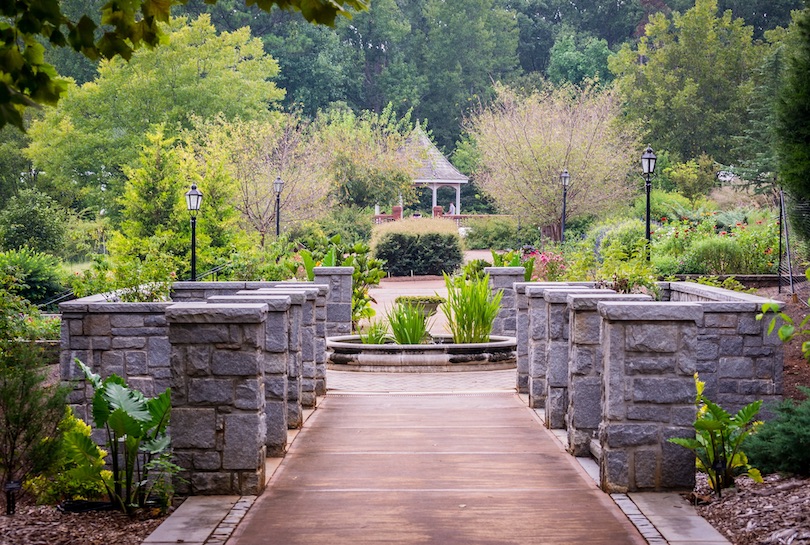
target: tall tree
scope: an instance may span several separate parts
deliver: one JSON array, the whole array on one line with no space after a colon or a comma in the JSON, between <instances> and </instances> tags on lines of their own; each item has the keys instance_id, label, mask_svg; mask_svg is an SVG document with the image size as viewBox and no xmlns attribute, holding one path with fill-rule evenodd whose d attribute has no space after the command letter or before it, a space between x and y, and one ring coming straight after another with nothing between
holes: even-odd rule
<instances>
[{"instance_id":1,"label":"tall tree","mask_svg":"<svg viewBox=\"0 0 810 545\"><path fill-rule=\"evenodd\" d=\"M586 79L596 79L601 83L608 84L612 79L612 75L608 69L607 60L611 53L606 40L596 38L587 33L578 33L574 30L569 28L559 33L550 53L549 63L547 71L549 80L556 85L566 82L574 84L580 84Z\"/></svg>"},{"instance_id":2,"label":"tall tree","mask_svg":"<svg viewBox=\"0 0 810 545\"><path fill-rule=\"evenodd\" d=\"M581 89L564 86L521 97L507 88L499 87L496 101L489 107L480 109L464 124L479 153L479 168L475 175L476 181L492 198L503 212L517 215L535 226L560 226L562 207L562 189L558 178L566 168L571 176L567 205L568 218L598 214L626 200L631 193L627 178L636 159L637 139L615 123L620 113L618 97L611 91L600 92L592 86Z\"/></svg>"},{"instance_id":3,"label":"tall tree","mask_svg":"<svg viewBox=\"0 0 810 545\"><path fill-rule=\"evenodd\" d=\"M145 134L153 125L164 124L169 137L181 128L191 128L194 117L209 118L221 114L230 119L240 117L248 119L267 116L269 108L284 95L270 79L278 73L278 63L264 53L261 42L251 37L248 28L217 34L206 15L190 23L184 18L175 18L165 30L171 39L169 44L151 50L139 49L128 63L119 58L101 63L98 80L73 89L57 108L48 111L43 120L33 122L30 131L32 141L26 153L43 173L41 183L52 188L48 193L62 196L65 204L78 208L105 209L114 217L118 207L116 199L121 193L122 167L136 159Z\"/></svg>"},{"instance_id":4,"label":"tall tree","mask_svg":"<svg viewBox=\"0 0 810 545\"><path fill-rule=\"evenodd\" d=\"M682 14L674 13L671 22L662 12L653 16L636 48L626 44L608 61L625 103L625 110L630 120L643 124L647 139L658 148L665 148L677 154L682 161L706 153L725 165L731 162L732 137L741 134L747 122L747 111L753 86L752 76L754 68L760 64L762 47L752 42L753 29L728 11L719 17L717 13L717 0L697 0L695 7Z\"/></svg>"},{"instance_id":5,"label":"tall tree","mask_svg":"<svg viewBox=\"0 0 810 545\"><path fill-rule=\"evenodd\" d=\"M788 55L787 66L777 105L776 139L781 179L783 183L797 199L806 204L810 201L810 80L807 76L810 72L810 9L806 9L796 17L794 30L797 45ZM807 220L799 223L804 238L810 237Z\"/></svg>"}]
</instances>

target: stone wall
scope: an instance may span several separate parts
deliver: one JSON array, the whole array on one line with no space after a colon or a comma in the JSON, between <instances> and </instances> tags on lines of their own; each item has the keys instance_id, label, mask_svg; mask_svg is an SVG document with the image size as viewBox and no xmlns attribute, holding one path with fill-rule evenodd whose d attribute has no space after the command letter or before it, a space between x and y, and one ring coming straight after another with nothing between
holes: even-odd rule
<instances>
[{"instance_id":1,"label":"stone wall","mask_svg":"<svg viewBox=\"0 0 810 545\"><path fill-rule=\"evenodd\" d=\"M85 383L83 375L74 360L78 359L90 367L92 371L104 377L116 374L126 379L129 385L150 397L162 392L169 386L171 376L169 363L170 349L165 311L173 303L110 303L99 297L90 297L60 304L62 319L60 367L61 380L70 382L72 389L69 395L69 404L76 415L87 422L91 421L88 403L92 396L92 389Z\"/></svg>"},{"instance_id":2,"label":"stone wall","mask_svg":"<svg viewBox=\"0 0 810 545\"><path fill-rule=\"evenodd\" d=\"M353 290L352 283L353 267L315 267L315 283L327 284L329 288L329 296L326 311L326 337L348 335L352 333L352 296Z\"/></svg>"}]
</instances>

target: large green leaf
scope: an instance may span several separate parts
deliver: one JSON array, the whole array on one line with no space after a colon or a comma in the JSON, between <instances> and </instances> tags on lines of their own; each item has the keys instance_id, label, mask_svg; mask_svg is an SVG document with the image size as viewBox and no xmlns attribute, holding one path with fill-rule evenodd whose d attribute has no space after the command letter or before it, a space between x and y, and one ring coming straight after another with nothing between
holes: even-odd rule
<instances>
[{"instance_id":1,"label":"large green leaf","mask_svg":"<svg viewBox=\"0 0 810 545\"><path fill-rule=\"evenodd\" d=\"M145 430L143 426L143 421L137 420L124 410L120 408L115 410L111 413L107 424L114 433L116 438L126 437L141 438Z\"/></svg>"},{"instance_id":2,"label":"large green leaf","mask_svg":"<svg viewBox=\"0 0 810 545\"><path fill-rule=\"evenodd\" d=\"M168 424L171 407L171 390L167 388L164 392L157 396L146 401L147 408L150 414L151 418L147 426L149 429L153 429L152 435L155 436L163 432Z\"/></svg>"},{"instance_id":3,"label":"large green leaf","mask_svg":"<svg viewBox=\"0 0 810 545\"><path fill-rule=\"evenodd\" d=\"M143 395L119 384L107 384L103 393L104 399L110 404L110 408L114 410L121 410L127 414L133 419L142 422L148 422L151 418L145 401Z\"/></svg>"},{"instance_id":4,"label":"large green leaf","mask_svg":"<svg viewBox=\"0 0 810 545\"><path fill-rule=\"evenodd\" d=\"M758 413L762 404L762 400L758 400L747 405L738 411L735 415L732 420L737 426L742 427L746 426Z\"/></svg>"}]
</instances>

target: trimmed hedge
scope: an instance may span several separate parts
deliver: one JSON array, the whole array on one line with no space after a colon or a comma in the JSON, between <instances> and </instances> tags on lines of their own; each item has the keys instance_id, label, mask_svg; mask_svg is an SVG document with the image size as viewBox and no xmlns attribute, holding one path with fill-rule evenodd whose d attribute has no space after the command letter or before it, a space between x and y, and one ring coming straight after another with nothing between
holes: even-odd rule
<instances>
[{"instance_id":1,"label":"trimmed hedge","mask_svg":"<svg viewBox=\"0 0 810 545\"><path fill-rule=\"evenodd\" d=\"M436 233L414 233L390 232L384 234L377 243L375 249L375 257L386 261L385 269L391 276L430 275L440 275L445 272L451 274L462 265L463 257L460 238L458 234Z\"/></svg>"}]
</instances>

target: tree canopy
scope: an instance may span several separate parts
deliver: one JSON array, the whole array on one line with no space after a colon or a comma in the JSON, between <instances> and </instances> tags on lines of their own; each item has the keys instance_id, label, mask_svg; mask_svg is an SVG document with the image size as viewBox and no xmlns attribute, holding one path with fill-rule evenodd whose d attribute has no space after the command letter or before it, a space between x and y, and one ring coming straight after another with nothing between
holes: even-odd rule
<instances>
[{"instance_id":1,"label":"tree canopy","mask_svg":"<svg viewBox=\"0 0 810 545\"><path fill-rule=\"evenodd\" d=\"M22 129L24 108L41 104L55 104L67 90L68 82L58 76L53 66L45 61L43 41L54 47L69 47L92 59L121 57L128 60L141 45L152 46L158 45L164 37L160 24L168 22L172 6L178 4L181 0L133 0L126 2L110 1L101 8L100 25L96 22L99 18L86 13L71 18L69 10L63 10L61 0L18 0L0 3L0 17L4 18L0 26L0 128L10 123ZM366 0L245 0L246 6L256 5L267 11L274 7L299 11L308 21L333 25L337 15L350 16L349 9L362 10L368 7Z\"/></svg>"}]
</instances>

